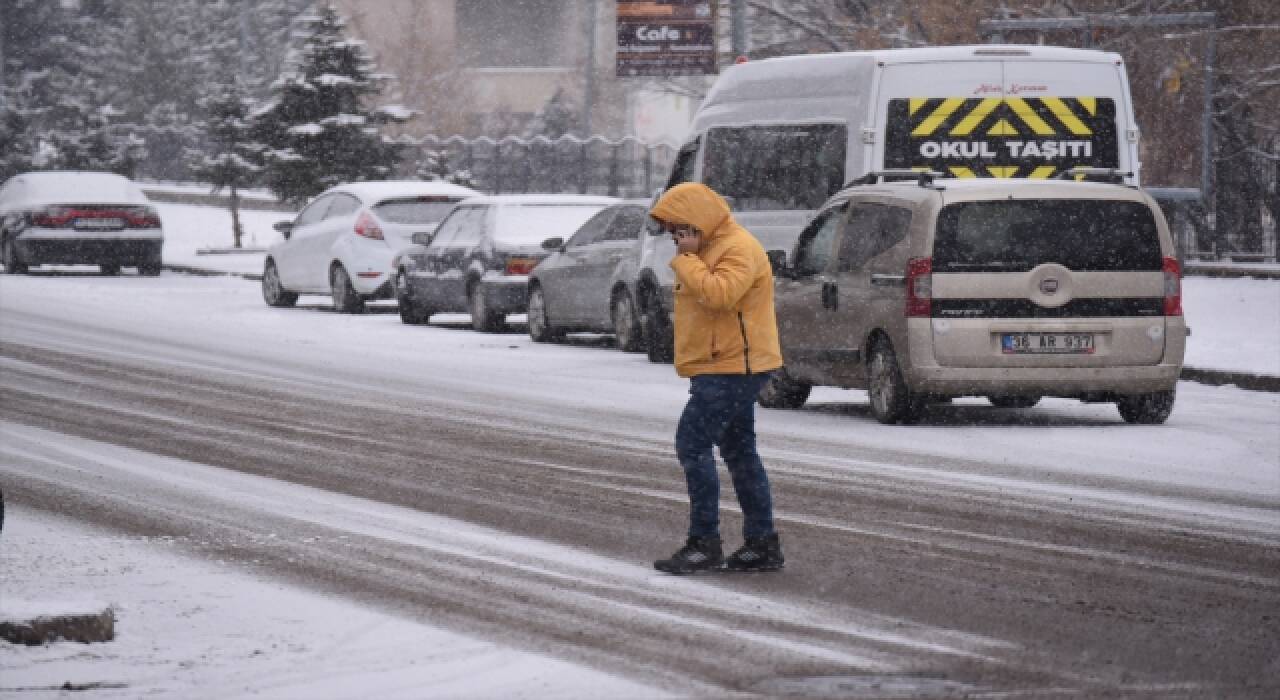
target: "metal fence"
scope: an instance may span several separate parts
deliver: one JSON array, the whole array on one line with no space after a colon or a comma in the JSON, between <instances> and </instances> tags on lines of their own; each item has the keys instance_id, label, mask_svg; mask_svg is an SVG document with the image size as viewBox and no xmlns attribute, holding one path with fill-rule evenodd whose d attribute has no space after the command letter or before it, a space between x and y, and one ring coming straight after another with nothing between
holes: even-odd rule
<instances>
[{"instance_id":1,"label":"metal fence","mask_svg":"<svg viewBox=\"0 0 1280 700\"><path fill-rule=\"evenodd\" d=\"M539 136L528 139L510 136L499 139L484 137L468 139L458 136L444 138L429 136L409 141L404 152L408 169L420 168L423 163L435 163L437 172L463 174L473 187L492 193L576 193L631 197L646 197L665 183L677 148L667 143L647 143L631 137L613 140L596 135L585 139L570 135L554 139Z\"/></svg>"},{"instance_id":2,"label":"metal fence","mask_svg":"<svg viewBox=\"0 0 1280 700\"><path fill-rule=\"evenodd\" d=\"M1227 260L1239 262L1277 262L1277 224L1275 212L1280 206L1280 162L1259 155L1259 164L1253 171L1259 175L1262 198L1255 203L1261 230L1244 231L1226 228L1225 217L1216 216L1204 206L1199 189L1150 187L1146 189L1159 203L1172 231L1179 254L1183 259L1208 261Z\"/></svg>"}]
</instances>

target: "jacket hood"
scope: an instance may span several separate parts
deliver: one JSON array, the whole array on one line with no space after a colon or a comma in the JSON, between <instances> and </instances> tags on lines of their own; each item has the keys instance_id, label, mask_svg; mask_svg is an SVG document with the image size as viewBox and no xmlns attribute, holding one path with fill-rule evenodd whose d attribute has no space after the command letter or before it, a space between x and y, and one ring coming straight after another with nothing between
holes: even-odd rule
<instances>
[{"instance_id":1,"label":"jacket hood","mask_svg":"<svg viewBox=\"0 0 1280 700\"><path fill-rule=\"evenodd\" d=\"M724 225L732 222L730 207L722 197L705 185L691 182L678 184L665 192L658 200L650 211L650 215L663 221L694 226L702 232L704 236L711 237Z\"/></svg>"}]
</instances>

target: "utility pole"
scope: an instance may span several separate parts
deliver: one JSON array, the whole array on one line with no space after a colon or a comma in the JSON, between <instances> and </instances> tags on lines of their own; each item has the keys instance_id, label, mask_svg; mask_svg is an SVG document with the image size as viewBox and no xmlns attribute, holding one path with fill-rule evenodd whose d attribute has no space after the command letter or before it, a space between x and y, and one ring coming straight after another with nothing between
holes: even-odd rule
<instances>
[{"instance_id":1,"label":"utility pole","mask_svg":"<svg viewBox=\"0 0 1280 700\"><path fill-rule=\"evenodd\" d=\"M748 53L746 22L746 0L731 0L730 6L731 22L731 52L735 61L740 57L745 57Z\"/></svg>"},{"instance_id":2,"label":"utility pole","mask_svg":"<svg viewBox=\"0 0 1280 700\"><path fill-rule=\"evenodd\" d=\"M584 0L586 4L587 26L587 52L585 69L583 99L581 122L584 139L590 138L592 126L591 112L595 98L595 71L596 41L598 13L598 0Z\"/></svg>"}]
</instances>

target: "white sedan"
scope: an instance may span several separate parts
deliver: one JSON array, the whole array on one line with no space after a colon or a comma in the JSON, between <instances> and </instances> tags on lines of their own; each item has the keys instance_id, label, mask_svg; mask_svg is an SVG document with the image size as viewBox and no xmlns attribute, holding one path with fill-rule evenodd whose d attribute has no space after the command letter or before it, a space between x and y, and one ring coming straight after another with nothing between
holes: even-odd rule
<instances>
[{"instance_id":1,"label":"white sedan","mask_svg":"<svg viewBox=\"0 0 1280 700\"><path fill-rule=\"evenodd\" d=\"M17 174L0 186L0 259L7 274L23 274L32 266L47 264L97 264L103 274L118 275L122 266L135 266L145 276L160 275L163 232L159 216L141 189L126 177L106 172L47 171Z\"/></svg>"},{"instance_id":2,"label":"white sedan","mask_svg":"<svg viewBox=\"0 0 1280 700\"><path fill-rule=\"evenodd\" d=\"M366 300L395 297L391 282L395 254L412 244L414 234L431 233L452 207L461 200L481 194L466 187L440 182L404 181L380 181L342 184L329 189L310 202L292 222L281 222L275 226L287 239L271 248L265 261L262 285L264 301L271 306L294 306L299 294L331 295L335 311L350 313L362 312Z\"/></svg>"}]
</instances>

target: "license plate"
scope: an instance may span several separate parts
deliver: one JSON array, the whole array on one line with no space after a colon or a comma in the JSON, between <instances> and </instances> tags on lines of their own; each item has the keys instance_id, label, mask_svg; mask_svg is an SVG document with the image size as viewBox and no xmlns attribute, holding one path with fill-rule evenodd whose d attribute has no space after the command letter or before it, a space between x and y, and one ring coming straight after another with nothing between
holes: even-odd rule
<instances>
[{"instance_id":1,"label":"license plate","mask_svg":"<svg viewBox=\"0 0 1280 700\"><path fill-rule=\"evenodd\" d=\"M1003 335L1001 345L1003 354L1091 354L1095 352L1094 335L1087 333L1015 333Z\"/></svg>"},{"instance_id":2,"label":"license plate","mask_svg":"<svg viewBox=\"0 0 1280 700\"><path fill-rule=\"evenodd\" d=\"M83 218L75 221L74 226L76 229L91 230L102 230L119 229L124 228L124 220L120 218Z\"/></svg>"}]
</instances>

